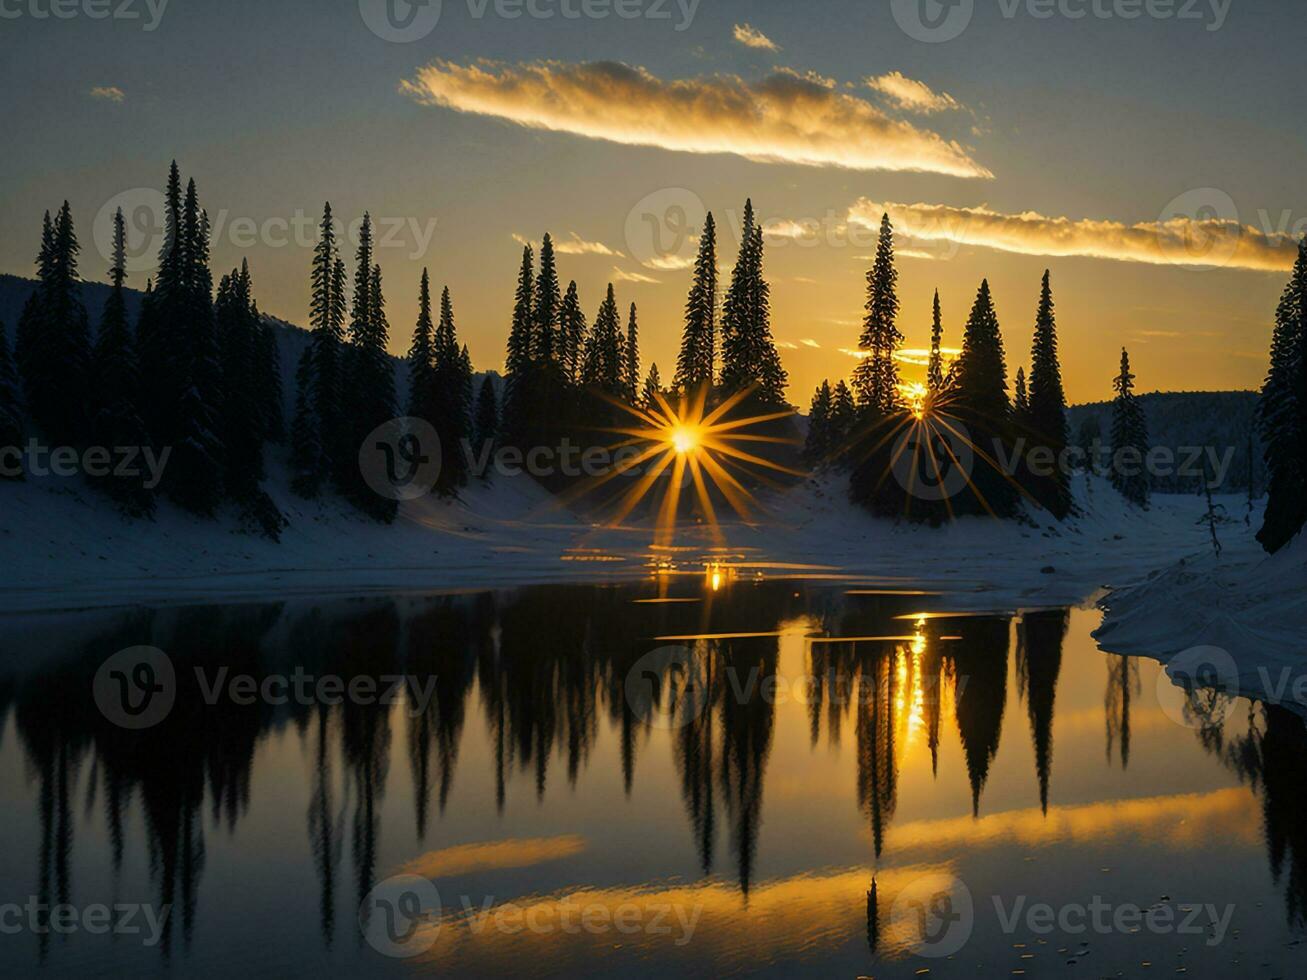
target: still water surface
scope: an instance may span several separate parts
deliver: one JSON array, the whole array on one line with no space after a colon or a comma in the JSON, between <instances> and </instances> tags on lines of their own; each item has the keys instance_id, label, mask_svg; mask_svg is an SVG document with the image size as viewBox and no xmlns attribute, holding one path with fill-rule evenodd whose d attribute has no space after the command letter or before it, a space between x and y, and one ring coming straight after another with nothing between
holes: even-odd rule
<instances>
[{"instance_id":1,"label":"still water surface","mask_svg":"<svg viewBox=\"0 0 1307 980\"><path fill-rule=\"evenodd\" d=\"M1307 968L1307 730L1287 710L1173 687L1155 663L1102 654L1089 636L1100 617L1093 609L957 614L957 597L815 582L676 579L619 586L534 587L498 593L131 611L0 620L0 976L612 976L1042 976L1303 976ZM140 644L162 649L175 674L162 721L132 730L92 692L106 657ZM360 687L338 705L331 679L374 678L382 695L403 678L395 704ZM106 935L90 909L140 907ZM72 906L62 933L42 907Z\"/></svg>"}]
</instances>

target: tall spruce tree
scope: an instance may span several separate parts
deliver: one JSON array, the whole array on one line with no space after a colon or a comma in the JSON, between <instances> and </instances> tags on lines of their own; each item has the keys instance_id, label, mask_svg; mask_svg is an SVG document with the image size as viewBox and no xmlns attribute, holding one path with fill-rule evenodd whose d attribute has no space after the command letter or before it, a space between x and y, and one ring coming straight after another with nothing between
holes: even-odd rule
<instances>
[{"instance_id":1,"label":"tall spruce tree","mask_svg":"<svg viewBox=\"0 0 1307 980\"><path fill-rule=\"evenodd\" d=\"M938 394L944 387L944 377L942 347L942 335L943 331L940 300L937 288L934 293L932 312L932 323L931 344L927 374L927 389L932 394Z\"/></svg>"},{"instance_id":2,"label":"tall spruce tree","mask_svg":"<svg viewBox=\"0 0 1307 980\"><path fill-rule=\"evenodd\" d=\"M741 247L723 309L723 351L722 386L731 392L754 388L757 402L773 407L784 405L784 394L788 379L773 340L770 324L770 288L763 274L764 245L762 227L754 222L751 200L746 205L744 230Z\"/></svg>"},{"instance_id":3,"label":"tall spruce tree","mask_svg":"<svg viewBox=\"0 0 1307 980\"><path fill-rule=\"evenodd\" d=\"M311 273L310 327L312 356L308 389L304 393L317 429L312 442L318 449L317 480L302 482L303 487L317 489L328 479L334 479L344 466L342 460L347 453L342 385L342 377L347 309L347 272L337 244L335 222L330 203L325 203L320 227L320 236L314 252Z\"/></svg>"},{"instance_id":4,"label":"tall spruce tree","mask_svg":"<svg viewBox=\"0 0 1307 980\"><path fill-rule=\"evenodd\" d=\"M580 304L576 283L573 279L569 284L560 308L559 321L560 337L564 338L564 350L563 367L566 380L572 385L579 385L587 327L587 321Z\"/></svg>"},{"instance_id":5,"label":"tall spruce tree","mask_svg":"<svg viewBox=\"0 0 1307 980\"><path fill-rule=\"evenodd\" d=\"M1135 376L1131 373L1128 352L1123 347L1119 373L1114 382L1115 396L1111 433L1113 456L1111 471L1111 483L1129 502L1146 508L1149 502L1150 482L1144 463L1148 453L1148 433L1143 409L1134 392Z\"/></svg>"},{"instance_id":6,"label":"tall spruce tree","mask_svg":"<svg viewBox=\"0 0 1307 980\"><path fill-rule=\"evenodd\" d=\"M442 465L436 489L444 495L452 494L466 484L468 467L462 444L469 438L468 426L471 407L471 372L465 350L459 348L450 292L446 287L442 292L440 318L433 340L433 372L436 395L434 403L435 416L432 420L441 439Z\"/></svg>"},{"instance_id":7,"label":"tall spruce tree","mask_svg":"<svg viewBox=\"0 0 1307 980\"><path fill-rule=\"evenodd\" d=\"M534 260L531 245L524 245L511 326L507 345L505 391L501 413L501 434L505 444L521 448L525 442L531 421L533 339L532 328L534 305Z\"/></svg>"},{"instance_id":8,"label":"tall spruce tree","mask_svg":"<svg viewBox=\"0 0 1307 980\"><path fill-rule=\"evenodd\" d=\"M535 291L534 324L533 330L534 344L533 355L544 366L559 360L560 348L558 334L561 297L553 243L550 235L546 233L542 240L540 254L540 265Z\"/></svg>"},{"instance_id":9,"label":"tall spruce tree","mask_svg":"<svg viewBox=\"0 0 1307 980\"><path fill-rule=\"evenodd\" d=\"M23 432L18 376L10 350L7 333L4 323L0 320L0 450L21 445ZM20 473L16 475L11 474L10 478L22 477ZM5 478L5 473L0 472L0 478Z\"/></svg>"},{"instance_id":10,"label":"tall spruce tree","mask_svg":"<svg viewBox=\"0 0 1307 980\"><path fill-rule=\"evenodd\" d=\"M828 454L839 455L853 435L858 414L851 388L842 378L836 385L833 391L828 430Z\"/></svg>"},{"instance_id":11,"label":"tall spruce tree","mask_svg":"<svg viewBox=\"0 0 1307 980\"><path fill-rule=\"evenodd\" d=\"M351 435L348 445L353 455L349 460L340 460L344 473L342 482L350 499L363 513L385 524L393 521L398 509L396 500L378 494L368 486L357 463L357 454L372 431L395 417L395 387L392 365L387 350L389 326L386 314L380 267L373 262L374 251L370 215L365 212L357 246L354 292L343 376Z\"/></svg>"},{"instance_id":12,"label":"tall spruce tree","mask_svg":"<svg viewBox=\"0 0 1307 980\"><path fill-rule=\"evenodd\" d=\"M874 264L866 275L867 289L863 330L859 342L859 349L866 353L854 373L854 386L860 407L877 414L885 414L895 410L900 404L897 366L895 354L903 336L896 326L899 303L897 296L897 271L894 264L893 228L887 213L882 218Z\"/></svg>"},{"instance_id":13,"label":"tall spruce tree","mask_svg":"<svg viewBox=\"0 0 1307 980\"><path fill-rule=\"evenodd\" d=\"M421 276L419 292L419 310L412 341L407 357L409 385L408 415L435 425L439 412L434 362L434 327L428 270L424 268Z\"/></svg>"},{"instance_id":14,"label":"tall spruce tree","mask_svg":"<svg viewBox=\"0 0 1307 980\"><path fill-rule=\"evenodd\" d=\"M625 396L633 404L638 394L640 383L640 363L637 316L637 306L633 302L630 306L625 347L623 359L623 369Z\"/></svg>"},{"instance_id":15,"label":"tall spruce tree","mask_svg":"<svg viewBox=\"0 0 1307 980\"><path fill-rule=\"evenodd\" d=\"M1012 516L1017 511L1018 493L1011 476L1001 470L1000 444L1007 437L1011 410L1006 388L1006 367L1003 341L988 282L983 279L967 321L962 348L957 364L958 415L969 431L969 439L976 451L971 486L954 509L961 513L987 513L1000 517Z\"/></svg>"},{"instance_id":16,"label":"tall spruce tree","mask_svg":"<svg viewBox=\"0 0 1307 980\"><path fill-rule=\"evenodd\" d=\"M296 396L290 438L291 490L304 499L312 499L318 496L324 476L322 465L322 448L320 442L320 428L317 416L313 409L315 365L315 350L310 344L303 352L297 365L296 376Z\"/></svg>"},{"instance_id":17,"label":"tall spruce tree","mask_svg":"<svg viewBox=\"0 0 1307 980\"><path fill-rule=\"evenodd\" d=\"M597 313L586 343L583 370L583 381L586 387L600 391L614 397L620 396L624 392L625 374L623 363L625 359L625 346L622 339L618 309L612 284L607 287L606 296Z\"/></svg>"},{"instance_id":18,"label":"tall spruce tree","mask_svg":"<svg viewBox=\"0 0 1307 980\"><path fill-rule=\"evenodd\" d=\"M124 288L126 277L126 233L123 212L119 208L114 217L113 253L110 275L111 291L105 303L91 360L90 383L91 426L90 441L93 445L107 447L144 447L150 441L136 404L141 381L132 332L128 317ZM140 476L112 475L97 481L105 492L130 516L143 516L154 512L154 500Z\"/></svg>"},{"instance_id":19,"label":"tall spruce tree","mask_svg":"<svg viewBox=\"0 0 1307 980\"><path fill-rule=\"evenodd\" d=\"M1061 521L1071 511L1070 474L1062 464L1065 450L1070 438L1065 395L1061 376L1053 300L1048 269L1043 276L1032 350L1032 368L1029 379L1029 405L1024 422L1042 445L1048 448L1057 461L1052 478L1036 486L1036 494L1042 505Z\"/></svg>"},{"instance_id":20,"label":"tall spruce tree","mask_svg":"<svg viewBox=\"0 0 1307 980\"><path fill-rule=\"evenodd\" d=\"M686 303L684 332L674 380L674 388L681 391L689 391L713 384L716 368L716 307L717 285L716 233L713 215L708 213L701 233L691 289Z\"/></svg>"},{"instance_id":21,"label":"tall spruce tree","mask_svg":"<svg viewBox=\"0 0 1307 980\"><path fill-rule=\"evenodd\" d=\"M220 412L224 455L224 485L228 494L240 507L242 519L247 526L274 540L279 538L284 519L261 485L265 474L264 450L271 433L265 388L266 384L264 326L253 296L253 284L247 261L241 268L222 278L214 304L214 314L223 396Z\"/></svg>"},{"instance_id":22,"label":"tall spruce tree","mask_svg":"<svg viewBox=\"0 0 1307 980\"><path fill-rule=\"evenodd\" d=\"M84 445L87 434L86 401L91 353L89 320L81 299L78 259L80 251L69 204L65 201L53 221L46 217L38 262L38 287L20 322L17 356L31 420L51 444L59 446Z\"/></svg>"},{"instance_id":23,"label":"tall spruce tree","mask_svg":"<svg viewBox=\"0 0 1307 980\"><path fill-rule=\"evenodd\" d=\"M1258 413L1258 424L1262 436L1267 473L1267 501L1263 524L1256 538L1272 554L1281 549L1299 533L1307 521L1307 426L1307 239L1306 235L1300 243L1292 273L1277 307L1268 374L1262 390Z\"/></svg>"}]
</instances>

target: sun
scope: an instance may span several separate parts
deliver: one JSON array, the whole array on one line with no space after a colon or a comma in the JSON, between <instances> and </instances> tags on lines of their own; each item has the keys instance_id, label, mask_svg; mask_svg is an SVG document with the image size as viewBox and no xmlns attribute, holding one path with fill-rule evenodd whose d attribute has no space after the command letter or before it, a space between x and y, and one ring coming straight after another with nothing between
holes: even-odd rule
<instances>
[{"instance_id":1,"label":"sun","mask_svg":"<svg viewBox=\"0 0 1307 980\"><path fill-rule=\"evenodd\" d=\"M680 395L675 408L661 392L656 395L654 403L641 407L613 398L607 399L634 418L635 426L602 430L627 437L617 448L634 447L640 452L626 469L636 468L640 474L636 482L618 496L609 524L620 524L660 482L665 486L657 517L655 539L667 542L674 536L682 487L693 491L698 508L711 533L720 537L713 490L741 517L747 520L756 501L749 489L732 472L771 470L801 477L805 474L747 451L743 446L762 443L794 444L795 439L758 433L756 425L792 416L792 409L748 417L736 417L731 414L751 393L751 388L735 393L711 409L707 408L707 389ZM577 496L588 493L612 479L611 473L579 487Z\"/></svg>"},{"instance_id":2,"label":"sun","mask_svg":"<svg viewBox=\"0 0 1307 980\"><path fill-rule=\"evenodd\" d=\"M698 433L690 426L679 425L671 431L669 441L671 445L677 454L684 455L693 451L699 446L700 441Z\"/></svg>"}]
</instances>

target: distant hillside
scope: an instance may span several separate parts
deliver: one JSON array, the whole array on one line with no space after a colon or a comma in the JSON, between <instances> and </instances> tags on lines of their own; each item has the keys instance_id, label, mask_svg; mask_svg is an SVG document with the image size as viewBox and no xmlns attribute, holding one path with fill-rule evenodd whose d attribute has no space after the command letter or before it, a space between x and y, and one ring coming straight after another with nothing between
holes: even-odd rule
<instances>
[{"instance_id":1,"label":"distant hillside","mask_svg":"<svg viewBox=\"0 0 1307 980\"><path fill-rule=\"evenodd\" d=\"M1233 460L1222 489L1227 492L1246 492L1248 486L1247 459L1250 434L1252 439L1254 484L1259 494L1265 489L1265 469L1254 419L1259 397L1257 392L1228 391L1224 392L1157 392L1138 396L1147 418L1151 444L1177 451L1188 446L1215 446L1218 456L1233 448ZM1099 402L1070 407L1069 414L1072 441L1080 445L1085 425L1097 422L1105 445L1110 443L1112 402ZM1199 489L1193 480L1174 478L1155 481L1156 492L1193 493Z\"/></svg>"}]
</instances>

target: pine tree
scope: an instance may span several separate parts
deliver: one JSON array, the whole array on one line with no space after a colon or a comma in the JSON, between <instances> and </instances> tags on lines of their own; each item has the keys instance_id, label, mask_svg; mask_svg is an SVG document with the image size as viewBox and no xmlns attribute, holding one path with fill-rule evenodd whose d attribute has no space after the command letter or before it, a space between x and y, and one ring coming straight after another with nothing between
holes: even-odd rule
<instances>
[{"instance_id":1,"label":"pine tree","mask_svg":"<svg viewBox=\"0 0 1307 980\"><path fill-rule=\"evenodd\" d=\"M559 359L558 329L561 300L553 243L550 235L546 233L543 237L540 253L540 267L535 290L534 325L534 357L544 366Z\"/></svg>"},{"instance_id":2,"label":"pine tree","mask_svg":"<svg viewBox=\"0 0 1307 980\"><path fill-rule=\"evenodd\" d=\"M1014 388L1013 407L1013 419L1019 428L1023 428L1029 424L1030 404L1024 367L1018 367Z\"/></svg>"},{"instance_id":3,"label":"pine tree","mask_svg":"<svg viewBox=\"0 0 1307 980\"><path fill-rule=\"evenodd\" d=\"M253 296L253 284L247 261L241 268L224 277L219 286L214 304L214 317L222 379L222 444L224 452L224 485L228 494L238 505L246 525L277 541L285 521L261 485L265 474L264 448L270 434L266 387L264 325Z\"/></svg>"},{"instance_id":4,"label":"pine tree","mask_svg":"<svg viewBox=\"0 0 1307 980\"><path fill-rule=\"evenodd\" d=\"M439 433L443 461L436 489L447 496L467 483L467 460L462 448L464 440L469 438L468 428L471 394L471 370L465 352L459 348L449 289L442 291L440 318L433 340L433 378L436 394L432 421Z\"/></svg>"},{"instance_id":5,"label":"pine tree","mask_svg":"<svg viewBox=\"0 0 1307 980\"><path fill-rule=\"evenodd\" d=\"M0 450L10 447L19 447L22 441L22 415L20 401L18 377L10 351L5 325L0 321ZM4 477L4 473L0 473L0 478Z\"/></svg>"},{"instance_id":6,"label":"pine tree","mask_svg":"<svg viewBox=\"0 0 1307 980\"><path fill-rule=\"evenodd\" d=\"M1307 239L1306 235L1300 244L1293 271L1277 308L1268 375L1262 389L1258 422L1263 441L1267 475L1267 501L1263 525L1256 536L1267 552L1275 553L1295 537L1307 522L1307 497L1302 490L1307 484Z\"/></svg>"},{"instance_id":7,"label":"pine tree","mask_svg":"<svg viewBox=\"0 0 1307 980\"><path fill-rule=\"evenodd\" d=\"M1037 486L1038 500L1059 520L1064 519L1071 510L1070 475L1061 463L1070 437L1059 361L1054 310L1049 273L1046 269L1043 277L1032 351L1032 368L1029 380L1029 406L1023 421L1058 462L1048 486Z\"/></svg>"},{"instance_id":8,"label":"pine tree","mask_svg":"<svg viewBox=\"0 0 1307 980\"><path fill-rule=\"evenodd\" d=\"M1144 466L1148 450L1147 426L1142 407L1134 393L1134 376L1130 370L1128 353L1123 347L1119 374L1114 383L1117 394L1113 407L1112 438L1113 460L1111 479L1113 486L1130 502L1142 507L1147 507L1149 498L1149 478Z\"/></svg>"},{"instance_id":9,"label":"pine tree","mask_svg":"<svg viewBox=\"0 0 1307 980\"><path fill-rule=\"evenodd\" d=\"M640 380L640 363L636 304L632 303L630 307L625 349L623 360L625 388L625 394L629 402L634 403L639 390Z\"/></svg>"},{"instance_id":10,"label":"pine tree","mask_svg":"<svg viewBox=\"0 0 1307 980\"><path fill-rule=\"evenodd\" d=\"M313 443L318 447L317 480L303 485L320 487L325 480L335 477L345 466L344 458L347 454L342 384L342 377L347 309L346 285L347 273L337 245L335 223L331 207L328 202L324 207L319 240L315 248L311 274L310 326L312 353L309 382L305 395L317 429Z\"/></svg>"},{"instance_id":11,"label":"pine tree","mask_svg":"<svg viewBox=\"0 0 1307 980\"><path fill-rule=\"evenodd\" d=\"M1006 367L1003 341L988 282L983 280L966 324L961 354L957 363L957 413L969 431L969 438L975 449L975 459L971 490L959 503L957 510L963 513L988 513L1002 518L1016 513L1018 496L1010 475L1001 472L997 449L1009 430L1011 409L1006 389Z\"/></svg>"},{"instance_id":12,"label":"pine tree","mask_svg":"<svg viewBox=\"0 0 1307 980\"><path fill-rule=\"evenodd\" d=\"M291 453L292 491L302 498L311 499L318 497L324 475L322 468L322 449L319 441L320 428L317 416L313 408L316 351L309 345L302 353L296 369L296 398L291 433Z\"/></svg>"},{"instance_id":13,"label":"pine tree","mask_svg":"<svg viewBox=\"0 0 1307 980\"><path fill-rule=\"evenodd\" d=\"M770 288L763 275L764 246L762 228L754 222L751 202L746 202L744 237L723 310L723 353L722 386L732 392L754 387L758 403L773 407L785 405L784 394L788 380L772 337L770 323Z\"/></svg>"},{"instance_id":14,"label":"pine tree","mask_svg":"<svg viewBox=\"0 0 1307 980\"><path fill-rule=\"evenodd\" d=\"M280 445L285 441L284 396L280 354L275 327L263 317L255 303L253 310L257 328L257 357L255 370L258 386L260 415L265 441Z\"/></svg>"},{"instance_id":15,"label":"pine tree","mask_svg":"<svg viewBox=\"0 0 1307 980\"><path fill-rule=\"evenodd\" d=\"M126 236L124 216L120 208L114 216L113 258L110 276L112 288L103 310L91 362L91 413L90 440L93 445L105 447L129 446L142 448L148 444L148 437L137 407L137 397L141 384L131 327L128 318L124 289L126 277ZM154 511L154 500L140 477L110 476L98 481L125 513L134 516L148 515Z\"/></svg>"},{"instance_id":16,"label":"pine tree","mask_svg":"<svg viewBox=\"0 0 1307 980\"><path fill-rule=\"evenodd\" d=\"M944 375L942 349L942 324L941 309L938 290L935 290L933 303L931 345L927 376L927 389L932 394L936 394L944 389Z\"/></svg>"},{"instance_id":17,"label":"pine tree","mask_svg":"<svg viewBox=\"0 0 1307 980\"><path fill-rule=\"evenodd\" d=\"M531 420L530 414L532 395L532 322L534 306L534 261L531 246L524 246L506 355L506 378L501 421L501 433L506 445L522 447L526 439Z\"/></svg>"},{"instance_id":18,"label":"pine tree","mask_svg":"<svg viewBox=\"0 0 1307 980\"><path fill-rule=\"evenodd\" d=\"M395 391L393 369L387 350L389 327L385 312L381 270L373 261L373 245L370 215L365 213L360 231L356 259L354 292L344 368L345 388L351 434L348 445L353 455L347 460L341 458L342 483L354 505L366 514L383 523L392 522L398 509L396 500L376 494L363 479L357 463L357 454L372 431L395 417Z\"/></svg>"},{"instance_id":19,"label":"pine tree","mask_svg":"<svg viewBox=\"0 0 1307 980\"><path fill-rule=\"evenodd\" d=\"M90 330L87 314L81 302L78 257L80 250L69 205L66 201L52 222L47 215L37 264L39 285L19 327L18 360L30 418L53 446L84 445L87 434L85 398L88 389L90 358Z\"/></svg>"},{"instance_id":20,"label":"pine tree","mask_svg":"<svg viewBox=\"0 0 1307 980\"><path fill-rule=\"evenodd\" d=\"M486 376L479 391L476 408L475 431L477 450L488 458L495 452L500 425L498 405L494 384L490 376ZM486 467L482 474L483 480L489 480L493 467Z\"/></svg>"},{"instance_id":21,"label":"pine tree","mask_svg":"<svg viewBox=\"0 0 1307 980\"><path fill-rule=\"evenodd\" d=\"M559 319L560 336L565 339L563 366L566 380L572 385L579 385L587 326L586 318L581 308L575 280L569 284L561 305Z\"/></svg>"},{"instance_id":22,"label":"pine tree","mask_svg":"<svg viewBox=\"0 0 1307 980\"><path fill-rule=\"evenodd\" d=\"M717 284L716 234L713 216L710 212L705 219L694 269L692 286L686 303L684 332L674 382L675 390L691 391L713 383L716 370L716 306Z\"/></svg>"},{"instance_id":23,"label":"pine tree","mask_svg":"<svg viewBox=\"0 0 1307 980\"><path fill-rule=\"evenodd\" d=\"M867 354L859 363L854 375L854 384L860 407L883 415L899 407L898 375L895 353L903 338L896 325L899 303L897 296L897 273L894 263L893 227L886 213L882 218L877 248L873 266L866 275L867 293L863 330L858 347Z\"/></svg>"},{"instance_id":24,"label":"pine tree","mask_svg":"<svg viewBox=\"0 0 1307 980\"><path fill-rule=\"evenodd\" d=\"M651 367L643 388L640 405L647 410L660 408L658 397L662 391L661 380L657 364L653 363Z\"/></svg>"},{"instance_id":25,"label":"pine tree","mask_svg":"<svg viewBox=\"0 0 1307 980\"><path fill-rule=\"evenodd\" d=\"M424 268L421 276L419 295L419 312L414 331L413 339L407 358L409 385L408 415L435 424L438 415L437 394L434 363L434 328L428 269Z\"/></svg>"},{"instance_id":26,"label":"pine tree","mask_svg":"<svg viewBox=\"0 0 1307 980\"><path fill-rule=\"evenodd\" d=\"M620 396L625 388L625 373L623 365L625 358L625 346L622 340L619 315L612 284L610 283L604 300L597 314L586 344L583 371L583 381L586 387L597 389L615 397Z\"/></svg>"},{"instance_id":27,"label":"pine tree","mask_svg":"<svg viewBox=\"0 0 1307 980\"><path fill-rule=\"evenodd\" d=\"M804 451L804 457L809 466L815 466L824 461L831 448L831 434L833 402L833 395L829 381L823 381L814 394L809 413L809 426Z\"/></svg>"}]
</instances>

